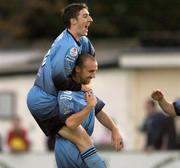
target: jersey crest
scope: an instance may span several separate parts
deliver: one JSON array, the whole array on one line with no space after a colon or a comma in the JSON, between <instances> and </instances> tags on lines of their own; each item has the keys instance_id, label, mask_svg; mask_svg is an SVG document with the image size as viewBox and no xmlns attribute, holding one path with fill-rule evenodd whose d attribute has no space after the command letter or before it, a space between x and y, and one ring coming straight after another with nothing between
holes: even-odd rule
<instances>
[{"instance_id":1,"label":"jersey crest","mask_svg":"<svg viewBox=\"0 0 180 168\"><path fill-rule=\"evenodd\" d=\"M70 55L74 57L76 57L78 55L78 51L77 48L74 47L70 49Z\"/></svg>"}]
</instances>

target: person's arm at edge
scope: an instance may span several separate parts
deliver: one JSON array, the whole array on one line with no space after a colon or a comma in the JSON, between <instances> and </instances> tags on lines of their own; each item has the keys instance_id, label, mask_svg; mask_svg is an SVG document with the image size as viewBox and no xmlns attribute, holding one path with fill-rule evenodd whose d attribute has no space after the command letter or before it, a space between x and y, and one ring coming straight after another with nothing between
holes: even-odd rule
<instances>
[{"instance_id":1,"label":"person's arm at edge","mask_svg":"<svg viewBox=\"0 0 180 168\"><path fill-rule=\"evenodd\" d=\"M156 101L157 101L160 106L164 112L168 114L170 116L174 117L176 116L176 112L173 104L168 102L164 97L163 93L161 91L157 90L155 91L153 91L152 95L151 93L151 97Z\"/></svg>"},{"instance_id":2,"label":"person's arm at edge","mask_svg":"<svg viewBox=\"0 0 180 168\"><path fill-rule=\"evenodd\" d=\"M172 104L168 102L167 102L165 98L161 99L163 100L158 101L158 102L160 106L163 110L165 112L169 115L173 117L177 116L176 115L175 109L173 105L174 104Z\"/></svg>"}]
</instances>

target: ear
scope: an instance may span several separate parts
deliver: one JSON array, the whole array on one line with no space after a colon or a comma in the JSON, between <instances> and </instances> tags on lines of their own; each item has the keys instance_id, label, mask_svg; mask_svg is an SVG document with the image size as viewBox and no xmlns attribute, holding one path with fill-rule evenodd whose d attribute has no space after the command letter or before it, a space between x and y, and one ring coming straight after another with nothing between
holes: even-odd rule
<instances>
[{"instance_id":1,"label":"ear","mask_svg":"<svg viewBox=\"0 0 180 168\"><path fill-rule=\"evenodd\" d=\"M76 18L72 18L70 19L71 25L75 25L77 21Z\"/></svg>"},{"instance_id":2,"label":"ear","mask_svg":"<svg viewBox=\"0 0 180 168\"><path fill-rule=\"evenodd\" d=\"M79 73L80 71L81 70L79 66L76 66L75 68L75 72Z\"/></svg>"}]
</instances>

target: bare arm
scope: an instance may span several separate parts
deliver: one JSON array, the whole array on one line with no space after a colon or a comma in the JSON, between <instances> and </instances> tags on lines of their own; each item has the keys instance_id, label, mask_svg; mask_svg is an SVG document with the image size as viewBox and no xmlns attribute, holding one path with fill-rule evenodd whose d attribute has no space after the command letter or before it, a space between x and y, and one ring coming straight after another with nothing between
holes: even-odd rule
<instances>
[{"instance_id":1,"label":"bare arm","mask_svg":"<svg viewBox=\"0 0 180 168\"><path fill-rule=\"evenodd\" d=\"M122 138L120 134L119 128L118 127L110 117L108 114L103 111L100 111L96 116L99 122L104 126L111 131L112 135L111 140L113 145L117 151L121 150L123 147L123 142Z\"/></svg>"},{"instance_id":2,"label":"bare arm","mask_svg":"<svg viewBox=\"0 0 180 168\"><path fill-rule=\"evenodd\" d=\"M57 90L65 91L66 90L75 91L79 91L81 90L86 92L87 91L91 90L91 86L89 85L80 84L75 81L71 78L67 78L66 80L62 81L58 80L54 81L55 87L56 85Z\"/></svg>"},{"instance_id":3,"label":"bare arm","mask_svg":"<svg viewBox=\"0 0 180 168\"><path fill-rule=\"evenodd\" d=\"M152 98L157 101L160 106L164 112L166 112L168 115L173 117L177 115L176 114L173 104L168 102L164 97L163 93L161 91L157 90L155 91L153 91L153 93L151 95Z\"/></svg>"}]
</instances>

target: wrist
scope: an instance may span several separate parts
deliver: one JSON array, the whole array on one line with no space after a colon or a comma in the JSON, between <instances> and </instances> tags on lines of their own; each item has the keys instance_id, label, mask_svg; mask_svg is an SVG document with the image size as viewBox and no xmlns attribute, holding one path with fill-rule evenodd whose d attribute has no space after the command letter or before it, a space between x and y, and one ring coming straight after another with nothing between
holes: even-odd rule
<instances>
[{"instance_id":1,"label":"wrist","mask_svg":"<svg viewBox=\"0 0 180 168\"><path fill-rule=\"evenodd\" d=\"M114 125L111 130L113 132L119 131L119 130L118 126Z\"/></svg>"},{"instance_id":2,"label":"wrist","mask_svg":"<svg viewBox=\"0 0 180 168\"><path fill-rule=\"evenodd\" d=\"M159 98L157 101L159 102L157 103L161 103L165 100L164 97Z\"/></svg>"},{"instance_id":3,"label":"wrist","mask_svg":"<svg viewBox=\"0 0 180 168\"><path fill-rule=\"evenodd\" d=\"M93 105L88 104L86 107L87 109L91 111L94 107Z\"/></svg>"}]
</instances>

